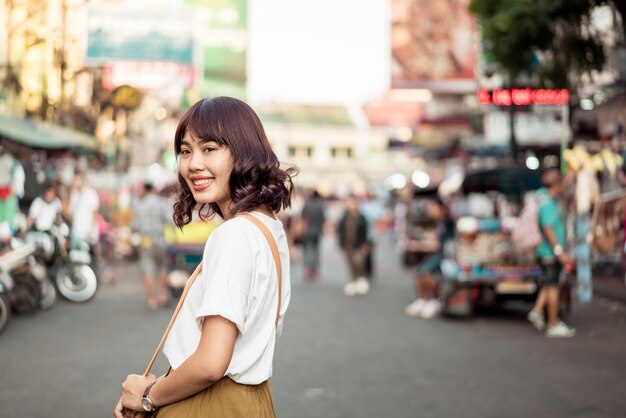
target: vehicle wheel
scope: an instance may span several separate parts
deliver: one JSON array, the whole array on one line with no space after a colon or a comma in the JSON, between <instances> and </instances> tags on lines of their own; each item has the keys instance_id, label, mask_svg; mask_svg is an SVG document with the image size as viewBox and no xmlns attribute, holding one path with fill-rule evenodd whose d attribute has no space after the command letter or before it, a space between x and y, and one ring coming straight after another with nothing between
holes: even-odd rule
<instances>
[{"instance_id":1,"label":"vehicle wheel","mask_svg":"<svg viewBox=\"0 0 626 418\"><path fill-rule=\"evenodd\" d=\"M444 300L443 312L445 316L454 317L462 317L469 318L475 315L475 307L470 295L470 289L453 285L443 286L442 292Z\"/></svg>"},{"instance_id":2,"label":"vehicle wheel","mask_svg":"<svg viewBox=\"0 0 626 418\"><path fill-rule=\"evenodd\" d=\"M8 325L10 321L11 317L11 307L8 298L4 295L0 295L0 332L2 332Z\"/></svg>"},{"instance_id":3,"label":"vehicle wheel","mask_svg":"<svg viewBox=\"0 0 626 418\"><path fill-rule=\"evenodd\" d=\"M66 267L62 267L57 271L56 278L56 284L60 294L65 298L73 302L85 302L91 299L96 293L98 284L96 276L93 270L87 265L74 266L73 274L70 274L70 270Z\"/></svg>"},{"instance_id":4,"label":"vehicle wheel","mask_svg":"<svg viewBox=\"0 0 626 418\"><path fill-rule=\"evenodd\" d=\"M31 314L38 310L41 293L40 288L39 281L30 275L22 275L24 274L15 276L15 286L13 290L11 299L12 303L12 307L15 312L19 314Z\"/></svg>"},{"instance_id":5,"label":"vehicle wheel","mask_svg":"<svg viewBox=\"0 0 626 418\"><path fill-rule=\"evenodd\" d=\"M55 286L50 280L46 279L42 282L40 282L40 292L41 294L39 302L39 307L44 310L51 308L54 304L56 300L57 292Z\"/></svg>"}]
</instances>

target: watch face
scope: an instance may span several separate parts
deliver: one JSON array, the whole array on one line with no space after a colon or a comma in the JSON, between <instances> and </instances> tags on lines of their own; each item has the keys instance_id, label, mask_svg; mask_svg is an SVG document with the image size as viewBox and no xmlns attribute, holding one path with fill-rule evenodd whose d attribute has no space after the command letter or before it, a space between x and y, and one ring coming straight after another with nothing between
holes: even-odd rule
<instances>
[{"instance_id":1,"label":"watch face","mask_svg":"<svg viewBox=\"0 0 626 418\"><path fill-rule=\"evenodd\" d=\"M150 412L153 410L153 406L152 401L148 398L147 397L143 397L141 401L143 409L148 412Z\"/></svg>"}]
</instances>

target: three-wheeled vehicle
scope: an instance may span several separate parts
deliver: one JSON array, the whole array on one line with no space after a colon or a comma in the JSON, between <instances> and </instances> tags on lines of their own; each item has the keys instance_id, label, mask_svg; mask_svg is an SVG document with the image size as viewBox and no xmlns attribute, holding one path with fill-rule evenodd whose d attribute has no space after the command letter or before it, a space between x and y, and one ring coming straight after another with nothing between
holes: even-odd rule
<instances>
[{"instance_id":1,"label":"three-wheeled vehicle","mask_svg":"<svg viewBox=\"0 0 626 418\"><path fill-rule=\"evenodd\" d=\"M541 185L541 172L516 166L490 169L471 173L465 177L461 187L461 193L471 207L473 199L479 203L469 210L469 216L460 217L457 221L455 241L445 250L445 257L441 267L443 275L440 290L443 300L443 310L445 314L468 316L474 314L476 308L490 306L499 306L509 301L521 301L534 302L538 294L541 270L534 256L534 250L523 252L517 250L510 237L510 228L522 207L525 193L537 190ZM571 306L571 278L564 276L561 285L561 315L567 313ZM492 210L484 208L490 201L493 205Z\"/></svg>"},{"instance_id":2,"label":"three-wheeled vehicle","mask_svg":"<svg viewBox=\"0 0 626 418\"><path fill-rule=\"evenodd\" d=\"M195 214L191 222L181 229L177 228L172 225L168 226L165 231L165 236L168 243L167 254L168 277L167 279L170 292L173 298L177 299L181 295L185 284L190 275L202 260L204 248L207 239L214 229L221 224L221 220L217 216L208 221L201 221Z\"/></svg>"}]
</instances>

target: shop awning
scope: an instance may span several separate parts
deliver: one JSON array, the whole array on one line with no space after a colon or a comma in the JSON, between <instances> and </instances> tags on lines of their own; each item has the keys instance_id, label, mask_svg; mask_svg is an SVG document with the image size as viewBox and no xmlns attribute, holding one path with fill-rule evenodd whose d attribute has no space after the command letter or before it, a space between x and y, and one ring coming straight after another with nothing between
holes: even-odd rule
<instances>
[{"instance_id":1,"label":"shop awning","mask_svg":"<svg viewBox=\"0 0 626 418\"><path fill-rule=\"evenodd\" d=\"M4 114L0 114L0 137L2 137L35 149L72 149L97 150L97 142L96 138L87 134L76 131L69 128L42 122L34 121Z\"/></svg>"}]
</instances>

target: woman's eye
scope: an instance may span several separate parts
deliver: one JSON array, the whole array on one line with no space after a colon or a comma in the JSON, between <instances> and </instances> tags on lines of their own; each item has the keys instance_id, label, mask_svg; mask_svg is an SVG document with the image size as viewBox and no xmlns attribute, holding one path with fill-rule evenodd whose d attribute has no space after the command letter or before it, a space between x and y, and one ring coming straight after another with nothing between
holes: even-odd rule
<instances>
[{"instance_id":1,"label":"woman's eye","mask_svg":"<svg viewBox=\"0 0 626 418\"><path fill-rule=\"evenodd\" d=\"M183 155L187 155L191 152L188 150L184 149L182 150L181 150L180 154Z\"/></svg>"},{"instance_id":2,"label":"woman's eye","mask_svg":"<svg viewBox=\"0 0 626 418\"><path fill-rule=\"evenodd\" d=\"M204 148L204 151L207 152L211 152L216 150L216 148L212 147L208 147Z\"/></svg>"}]
</instances>

